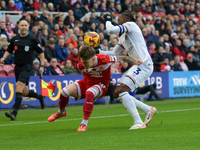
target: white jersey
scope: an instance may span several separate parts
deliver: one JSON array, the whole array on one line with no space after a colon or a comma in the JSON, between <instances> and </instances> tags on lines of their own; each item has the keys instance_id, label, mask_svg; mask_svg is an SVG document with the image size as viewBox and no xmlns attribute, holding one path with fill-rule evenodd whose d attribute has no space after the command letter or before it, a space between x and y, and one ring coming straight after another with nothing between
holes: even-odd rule
<instances>
[{"instance_id":1,"label":"white jersey","mask_svg":"<svg viewBox=\"0 0 200 150\"><path fill-rule=\"evenodd\" d=\"M133 22L127 22L122 25L117 26L120 28L120 33L124 33L120 36L119 42L118 44L122 46L122 47L128 51L128 55L134 60L136 61L139 59L141 59L142 60L144 64L153 64L152 60L147 50L146 44L143 36L141 30L137 24Z\"/></svg>"},{"instance_id":2,"label":"white jersey","mask_svg":"<svg viewBox=\"0 0 200 150\"><path fill-rule=\"evenodd\" d=\"M152 74L153 70L153 63L151 58L147 50L146 44L140 28L133 22L127 22L122 25L115 26L114 27L110 21L106 21L106 28L109 33L113 34L118 33L121 35L119 41L119 43L114 47L113 51L100 51L101 54L110 55L116 55L114 56L120 55L120 54L125 48L128 52L129 57L136 61L140 58L143 62L143 63L139 65L134 65L129 69L125 72L118 83L123 83L126 85L133 91L144 83L151 74Z\"/></svg>"}]
</instances>

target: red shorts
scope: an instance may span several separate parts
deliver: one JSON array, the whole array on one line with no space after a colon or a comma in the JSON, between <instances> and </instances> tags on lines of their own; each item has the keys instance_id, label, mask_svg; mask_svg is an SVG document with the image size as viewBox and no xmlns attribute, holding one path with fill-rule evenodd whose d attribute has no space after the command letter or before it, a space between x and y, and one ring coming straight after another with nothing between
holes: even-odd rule
<instances>
[{"instance_id":1,"label":"red shorts","mask_svg":"<svg viewBox=\"0 0 200 150\"><path fill-rule=\"evenodd\" d=\"M74 99L77 100L85 98L85 96L86 90L87 90L92 87L92 86L88 88L85 86L85 83L83 79L78 81L73 83L76 85L77 89L77 97ZM103 97L107 92L108 90L108 86L105 85L101 83L97 83L99 84L92 85L98 88L100 92L99 96L97 96L94 100L94 101L98 99L99 98Z\"/></svg>"}]
</instances>

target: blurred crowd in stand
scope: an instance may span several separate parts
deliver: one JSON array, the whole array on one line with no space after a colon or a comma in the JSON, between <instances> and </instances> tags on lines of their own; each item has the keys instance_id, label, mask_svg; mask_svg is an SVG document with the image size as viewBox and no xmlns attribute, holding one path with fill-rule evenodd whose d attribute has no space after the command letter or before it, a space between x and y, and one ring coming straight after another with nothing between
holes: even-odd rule
<instances>
[{"instance_id":1,"label":"blurred crowd in stand","mask_svg":"<svg viewBox=\"0 0 200 150\"><path fill-rule=\"evenodd\" d=\"M200 0L0 0L0 11L22 11L21 17L17 23L13 23L10 16L15 14L13 13L5 15L5 21L0 20L0 58L2 57L6 50L12 37L19 33L18 25L20 20L26 20L30 25L29 32L36 36L40 43L45 53L45 70L43 75L70 75L81 74L77 69L77 64L80 59L78 55L79 50L84 44L84 35L86 32L93 31L97 32L100 36L101 41L99 47L105 51L111 51L118 42L119 36L118 34L109 34L105 28L104 14L109 13L113 16L112 24L117 26L119 14L125 11L131 11L135 18L135 22L141 29L143 35L146 42L147 48L151 56L154 63L154 71L158 72L171 71L178 71L199 70L200 66ZM131 64L120 60L112 66L111 73L124 73L133 65ZM37 53L34 55L32 76L36 76L39 75L38 68L39 70L40 62ZM14 67L14 55L12 55L5 60L5 65L10 65ZM127 51L125 49L121 55L127 55ZM53 16L52 12L57 12L57 14ZM67 13L67 16L64 17L63 13ZM101 12L99 17L96 12ZM32 13L27 13L27 11L32 11ZM90 12L89 16L85 15ZM42 15L38 15L40 11ZM2 63L0 67L4 67Z\"/></svg>"}]
</instances>

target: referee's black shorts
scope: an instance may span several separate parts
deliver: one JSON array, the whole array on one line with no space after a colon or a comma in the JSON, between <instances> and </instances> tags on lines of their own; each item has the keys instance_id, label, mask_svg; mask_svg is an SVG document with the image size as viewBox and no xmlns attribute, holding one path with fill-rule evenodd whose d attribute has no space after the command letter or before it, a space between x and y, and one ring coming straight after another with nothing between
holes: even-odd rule
<instances>
[{"instance_id":1,"label":"referee's black shorts","mask_svg":"<svg viewBox=\"0 0 200 150\"><path fill-rule=\"evenodd\" d=\"M27 65L19 66L16 65L14 70L15 74L16 83L18 81L19 81L26 84L27 85L28 85L31 73L31 71L33 67L33 65L31 64L25 64Z\"/></svg>"}]
</instances>

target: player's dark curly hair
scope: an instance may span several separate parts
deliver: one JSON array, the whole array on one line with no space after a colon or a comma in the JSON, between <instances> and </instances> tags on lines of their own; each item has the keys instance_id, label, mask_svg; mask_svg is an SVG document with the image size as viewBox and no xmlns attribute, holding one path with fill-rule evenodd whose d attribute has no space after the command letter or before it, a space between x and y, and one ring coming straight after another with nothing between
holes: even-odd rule
<instances>
[{"instance_id":1,"label":"player's dark curly hair","mask_svg":"<svg viewBox=\"0 0 200 150\"><path fill-rule=\"evenodd\" d=\"M83 46L79 52L79 57L83 59L83 60L87 60L93 57L94 55L95 57L96 52L93 47L91 47L87 45Z\"/></svg>"},{"instance_id":2,"label":"player's dark curly hair","mask_svg":"<svg viewBox=\"0 0 200 150\"><path fill-rule=\"evenodd\" d=\"M121 16L127 17L130 21L135 21L135 19L132 13L130 12L132 11L126 11L122 13Z\"/></svg>"}]
</instances>

